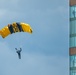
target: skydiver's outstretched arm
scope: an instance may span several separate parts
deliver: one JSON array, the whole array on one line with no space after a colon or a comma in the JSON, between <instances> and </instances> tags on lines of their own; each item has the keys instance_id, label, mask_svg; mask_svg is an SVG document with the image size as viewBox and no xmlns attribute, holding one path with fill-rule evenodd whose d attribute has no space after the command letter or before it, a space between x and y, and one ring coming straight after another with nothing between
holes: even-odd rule
<instances>
[{"instance_id":1,"label":"skydiver's outstretched arm","mask_svg":"<svg viewBox=\"0 0 76 75\"><path fill-rule=\"evenodd\" d=\"M22 51L22 48L20 48L20 51Z\"/></svg>"},{"instance_id":2,"label":"skydiver's outstretched arm","mask_svg":"<svg viewBox=\"0 0 76 75\"><path fill-rule=\"evenodd\" d=\"M16 48L15 48L16 50L18 49Z\"/></svg>"}]
</instances>

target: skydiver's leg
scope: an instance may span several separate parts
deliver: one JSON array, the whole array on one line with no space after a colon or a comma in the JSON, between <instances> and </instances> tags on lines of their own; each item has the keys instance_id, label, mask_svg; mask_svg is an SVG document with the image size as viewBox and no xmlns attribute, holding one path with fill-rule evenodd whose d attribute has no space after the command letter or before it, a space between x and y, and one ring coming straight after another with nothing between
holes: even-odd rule
<instances>
[{"instance_id":1,"label":"skydiver's leg","mask_svg":"<svg viewBox=\"0 0 76 75\"><path fill-rule=\"evenodd\" d=\"M21 55L22 54L18 53L19 59L21 59Z\"/></svg>"}]
</instances>

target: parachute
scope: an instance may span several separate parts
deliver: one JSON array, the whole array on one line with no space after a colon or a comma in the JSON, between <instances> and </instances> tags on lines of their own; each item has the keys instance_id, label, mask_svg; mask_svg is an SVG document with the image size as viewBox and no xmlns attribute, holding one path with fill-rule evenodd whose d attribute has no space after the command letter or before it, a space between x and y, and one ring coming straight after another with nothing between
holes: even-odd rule
<instances>
[{"instance_id":1,"label":"parachute","mask_svg":"<svg viewBox=\"0 0 76 75\"><path fill-rule=\"evenodd\" d=\"M20 32L25 32L32 33L32 29L29 24L21 22L20 23L16 22L11 23L13 24L9 24L0 30L0 34L2 37L3 38L4 38L13 33Z\"/></svg>"}]
</instances>

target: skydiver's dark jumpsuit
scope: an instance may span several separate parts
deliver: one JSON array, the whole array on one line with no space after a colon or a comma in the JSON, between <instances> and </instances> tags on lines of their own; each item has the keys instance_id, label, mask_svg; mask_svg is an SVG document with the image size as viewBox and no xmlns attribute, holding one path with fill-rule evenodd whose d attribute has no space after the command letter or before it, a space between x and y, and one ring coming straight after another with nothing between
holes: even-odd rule
<instances>
[{"instance_id":1,"label":"skydiver's dark jumpsuit","mask_svg":"<svg viewBox=\"0 0 76 75\"><path fill-rule=\"evenodd\" d=\"M20 60L21 58L21 54L19 53L23 50L20 48L20 50L15 49L18 51L16 51L18 54Z\"/></svg>"}]
</instances>

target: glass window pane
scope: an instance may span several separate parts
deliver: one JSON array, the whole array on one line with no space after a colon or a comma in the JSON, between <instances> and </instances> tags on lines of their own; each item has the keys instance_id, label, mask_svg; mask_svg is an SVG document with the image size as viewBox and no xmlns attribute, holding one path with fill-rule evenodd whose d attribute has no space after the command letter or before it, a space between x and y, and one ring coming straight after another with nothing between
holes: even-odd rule
<instances>
[{"instance_id":1,"label":"glass window pane","mask_svg":"<svg viewBox=\"0 0 76 75\"><path fill-rule=\"evenodd\" d=\"M76 16L76 5L74 9L75 9L75 18Z\"/></svg>"},{"instance_id":2,"label":"glass window pane","mask_svg":"<svg viewBox=\"0 0 76 75\"><path fill-rule=\"evenodd\" d=\"M72 34L72 21L70 21L70 34Z\"/></svg>"},{"instance_id":3,"label":"glass window pane","mask_svg":"<svg viewBox=\"0 0 76 75\"><path fill-rule=\"evenodd\" d=\"M70 56L70 67L71 67L70 71L70 75L76 75L76 70L74 69L76 66L76 55L72 55L74 56Z\"/></svg>"},{"instance_id":4,"label":"glass window pane","mask_svg":"<svg viewBox=\"0 0 76 75\"><path fill-rule=\"evenodd\" d=\"M70 67L74 67L74 56L70 56Z\"/></svg>"},{"instance_id":5,"label":"glass window pane","mask_svg":"<svg viewBox=\"0 0 76 75\"><path fill-rule=\"evenodd\" d=\"M75 54L74 65L76 68L76 56ZM75 69L75 71L76 71L76 70Z\"/></svg>"},{"instance_id":6,"label":"glass window pane","mask_svg":"<svg viewBox=\"0 0 76 75\"><path fill-rule=\"evenodd\" d=\"M74 47L75 45L75 37L71 37L70 40L70 47Z\"/></svg>"},{"instance_id":7,"label":"glass window pane","mask_svg":"<svg viewBox=\"0 0 76 75\"><path fill-rule=\"evenodd\" d=\"M76 25L75 24L76 21L74 20L75 21L71 21L70 24L70 34L74 34L76 30L75 29Z\"/></svg>"},{"instance_id":8,"label":"glass window pane","mask_svg":"<svg viewBox=\"0 0 76 75\"><path fill-rule=\"evenodd\" d=\"M75 35L76 33L76 19L75 21Z\"/></svg>"},{"instance_id":9,"label":"glass window pane","mask_svg":"<svg viewBox=\"0 0 76 75\"><path fill-rule=\"evenodd\" d=\"M73 5L71 8L70 6L70 18L74 18L75 16L75 10Z\"/></svg>"},{"instance_id":10,"label":"glass window pane","mask_svg":"<svg viewBox=\"0 0 76 75\"><path fill-rule=\"evenodd\" d=\"M75 39L75 46L73 47L76 47L76 36Z\"/></svg>"}]
</instances>

